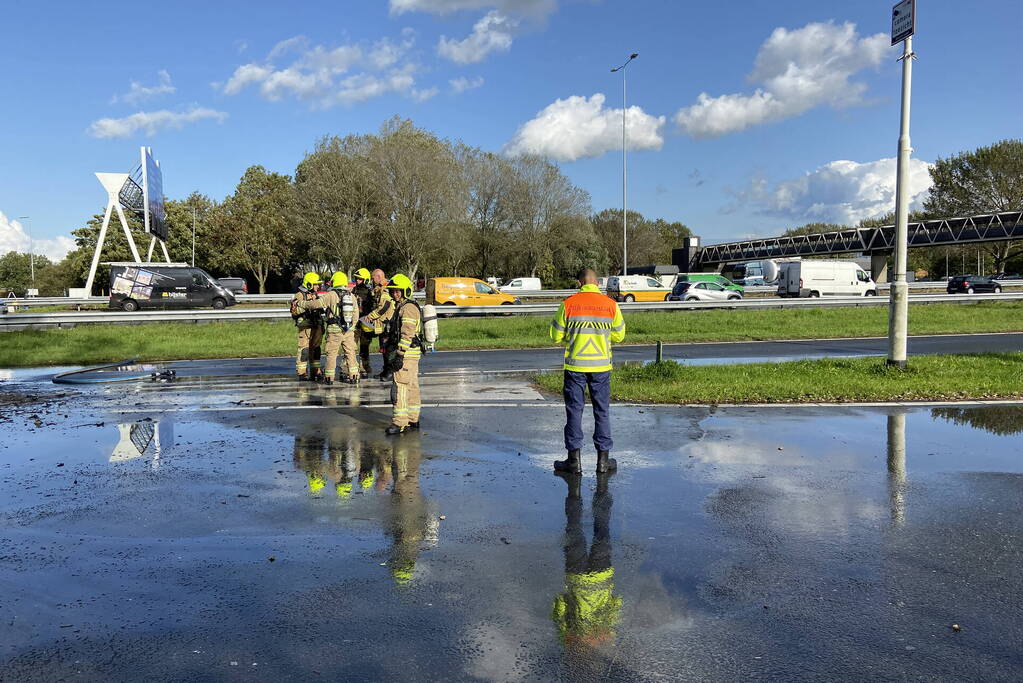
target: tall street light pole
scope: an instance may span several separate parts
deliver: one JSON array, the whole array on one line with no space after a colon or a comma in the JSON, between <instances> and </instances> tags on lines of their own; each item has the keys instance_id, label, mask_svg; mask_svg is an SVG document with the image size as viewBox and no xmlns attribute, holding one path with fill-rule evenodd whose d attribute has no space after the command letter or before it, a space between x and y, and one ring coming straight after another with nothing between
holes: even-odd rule
<instances>
[{"instance_id":1,"label":"tall street light pole","mask_svg":"<svg viewBox=\"0 0 1023 683\"><path fill-rule=\"evenodd\" d=\"M192 207L193 218L192 231L192 245L191 264L194 268L195 264L195 247L196 225L196 209L194 205Z\"/></svg>"},{"instance_id":2,"label":"tall street light pole","mask_svg":"<svg viewBox=\"0 0 1023 683\"><path fill-rule=\"evenodd\" d=\"M35 287L34 261L33 250L33 245L31 223L31 216L19 216L18 219L28 221L29 252L30 260L30 275L33 289Z\"/></svg>"},{"instance_id":3,"label":"tall street light pole","mask_svg":"<svg viewBox=\"0 0 1023 683\"><path fill-rule=\"evenodd\" d=\"M626 127L627 107L627 89L625 69L631 61L638 57L638 53L632 53L626 62L620 66L610 70L613 73L621 71L623 75L623 111L622 128L623 150L623 252L622 275L627 275L627 131Z\"/></svg>"}]
</instances>

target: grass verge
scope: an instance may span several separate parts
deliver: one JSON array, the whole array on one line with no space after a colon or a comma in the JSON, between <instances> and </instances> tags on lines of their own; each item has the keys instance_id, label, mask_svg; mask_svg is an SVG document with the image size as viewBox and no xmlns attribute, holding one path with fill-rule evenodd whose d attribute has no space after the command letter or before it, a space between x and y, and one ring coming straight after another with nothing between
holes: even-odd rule
<instances>
[{"instance_id":1,"label":"grass verge","mask_svg":"<svg viewBox=\"0 0 1023 683\"><path fill-rule=\"evenodd\" d=\"M158 323L134 325L90 325L60 330L35 330L0 333L0 367L89 364L114 361L138 355L145 360L271 356L293 354L296 328L289 322L239 321L227 323ZM767 340L883 336L887 333L887 307L763 310L722 310L634 313L626 315L628 343ZM440 349L536 348L550 346L547 317L507 317L442 319ZM912 306L910 312L910 334L927 334L1023 331L1023 302L993 302L973 304L935 304Z\"/></svg>"},{"instance_id":2,"label":"grass verge","mask_svg":"<svg viewBox=\"0 0 1023 683\"><path fill-rule=\"evenodd\" d=\"M983 354L914 356L909 359L909 370L901 371L886 367L884 359L874 358L813 360L773 363L703 366L687 366L673 361L618 368L612 374L612 396L615 400L673 404L856 402L991 399L1023 399L1023 353L987 353ZM561 393L562 374L537 375L536 381L544 390Z\"/></svg>"}]
</instances>

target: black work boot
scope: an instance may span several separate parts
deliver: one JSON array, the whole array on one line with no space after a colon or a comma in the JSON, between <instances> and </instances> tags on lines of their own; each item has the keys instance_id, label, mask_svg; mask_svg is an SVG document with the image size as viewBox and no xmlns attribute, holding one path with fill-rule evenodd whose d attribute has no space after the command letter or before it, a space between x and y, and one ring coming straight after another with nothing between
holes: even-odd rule
<instances>
[{"instance_id":1,"label":"black work boot","mask_svg":"<svg viewBox=\"0 0 1023 683\"><path fill-rule=\"evenodd\" d=\"M611 473L617 470L617 460L609 457L609 451L605 450L597 450L597 459L596 472L601 474L606 473Z\"/></svg>"},{"instance_id":2,"label":"black work boot","mask_svg":"<svg viewBox=\"0 0 1023 683\"><path fill-rule=\"evenodd\" d=\"M369 377L370 374L368 370L364 370L360 371L359 376L361 379L365 379Z\"/></svg>"},{"instance_id":3,"label":"black work boot","mask_svg":"<svg viewBox=\"0 0 1023 683\"><path fill-rule=\"evenodd\" d=\"M409 430L419 430L420 428L420 424L419 420L414 422L410 422L408 426Z\"/></svg>"},{"instance_id":4,"label":"black work boot","mask_svg":"<svg viewBox=\"0 0 1023 683\"><path fill-rule=\"evenodd\" d=\"M581 474L582 470L580 459L580 449L573 449L568 451L567 460L554 460L554 470L557 472L562 472L574 474Z\"/></svg>"},{"instance_id":5,"label":"black work boot","mask_svg":"<svg viewBox=\"0 0 1023 683\"><path fill-rule=\"evenodd\" d=\"M307 373L302 373L297 375L297 379L300 381L309 381L309 377Z\"/></svg>"},{"instance_id":6,"label":"black work boot","mask_svg":"<svg viewBox=\"0 0 1023 683\"><path fill-rule=\"evenodd\" d=\"M323 382L325 386L332 386L334 383L334 378L331 376L325 376Z\"/></svg>"},{"instance_id":7,"label":"black work boot","mask_svg":"<svg viewBox=\"0 0 1023 683\"><path fill-rule=\"evenodd\" d=\"M385 433L388 435L398 435L404 433L408 430L408 427L400 427L394 424L391 424L386 428Z\"/></svg>"}]
</instances>

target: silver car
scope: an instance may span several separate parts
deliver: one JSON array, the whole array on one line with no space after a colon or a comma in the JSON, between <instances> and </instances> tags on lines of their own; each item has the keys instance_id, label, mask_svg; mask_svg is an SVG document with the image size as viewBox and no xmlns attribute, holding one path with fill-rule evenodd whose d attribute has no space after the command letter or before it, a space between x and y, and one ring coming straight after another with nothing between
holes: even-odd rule
<instances>
[{"instance_id":1,"label":"silver car","mask_svg":"<svg viewBox=\"0 0 1023 683\"><path fill-rule=\"evenodd\" d=\"M678 282L665 300L670 301L716 301L739 300L743 297L738 291L726 289L717 283L702 281L698 282Z\"/></svg>"}]
</instances>

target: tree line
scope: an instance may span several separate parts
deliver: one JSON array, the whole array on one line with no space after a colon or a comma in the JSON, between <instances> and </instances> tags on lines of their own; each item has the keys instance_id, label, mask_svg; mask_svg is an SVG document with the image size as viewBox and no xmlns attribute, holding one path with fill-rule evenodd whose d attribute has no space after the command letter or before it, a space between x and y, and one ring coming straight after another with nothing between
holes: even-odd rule
<instances>
[{"instance_id":1,"label":"tree line","mask_svg":"<svg viewBox=\"0 0 1023 683\"><path fill-rule=\"evenodd\" d=\"M607 209L593 213L588 192L574 185L555 163L543 157L526 155L510 158L439 137L407 120L393 117L375 134L322 137L304 157L292 175L272 172L257 164L247 168L232 194L219 201L198 193L166 201L169 252L173 261L191 262L193 222L195 231L195 264L216 276L245 276L255 291L286 290L295 272L345 270L367 267L408 274L410 278L450 275L509 278L519 276L539 277L547 286L570 286L578 269L587 265L605 273L621 272L621 209ZM683 223L647 219L637 212L629 211L629 261L633 266L670 262L671 249L691 232ZM77 247L59 264L52 264L47 289L83 286L103 218L97 213L83 228L72 231ZM130 251L122 231L112 222L104 248L102 261L130 260ZM132 216L130 223L140 249L149 244L140 222ZM109 272L103 268L96 278L97 291L106 288Z\"/></svg>"}]
</instances>

